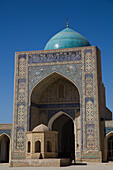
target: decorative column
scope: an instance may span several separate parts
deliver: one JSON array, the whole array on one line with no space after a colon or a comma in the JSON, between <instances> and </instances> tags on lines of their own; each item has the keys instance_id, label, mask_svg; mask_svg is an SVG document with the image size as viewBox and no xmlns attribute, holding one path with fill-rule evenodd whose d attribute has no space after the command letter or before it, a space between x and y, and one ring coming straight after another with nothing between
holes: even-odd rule
<instances>
[{"instance_id":1,"label":"decorative column","mask_svg":"<svg viewBox=\"0 0 113 170\"><path fill-rule=\"evenodd\" d=\"M83 64L83 83L82 85L84 90L83 91L83 146L82 159L95 159L100 161L101 159L100 147L99 140L99 119L98 100L98 93L97 68L97 56L98 58L96 51L97 50L96 47L91 48L93 49L85 49L83 53L84 57Z\"/></svg>"},{"instance_id":2,"label":"decorative column","mask_svg":"<svg viewBox=\"0 0 113 170\"><path fill-rule=\"evenodd\" d=\"M26 63L27 65L26 54L18 55L18 53L17 52L15 59L15 79L14 96L14 117L13 122L12 139L12 156L11 154L12 159L25 158L25 151L26 137L25 133L27 129L27 99L26 101L27 91L26 78L27 70Z\"/></svg>"}]
</instances>

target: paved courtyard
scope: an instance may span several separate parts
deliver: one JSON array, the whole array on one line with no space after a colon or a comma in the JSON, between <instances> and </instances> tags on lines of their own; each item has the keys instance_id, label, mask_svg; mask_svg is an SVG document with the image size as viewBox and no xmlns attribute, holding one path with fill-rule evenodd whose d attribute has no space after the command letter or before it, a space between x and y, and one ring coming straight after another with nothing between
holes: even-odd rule
<instances>
[{"instance_id":1,"label":"paved courtyard","mask_svg":"<svg viewBox=\"0 0 113 170\"><path fill-rule=\"evenodd\" d=\"M75 165L64 167L13 167L13 168L8 166L8 164L3 164L5 165L0 164L0 170L60 170L58 169L65 170L63 169L68 170L113 170L113 163L105 164L96 164L92 163L94 164L82 165Z\"/></svg>"}]
</instances>

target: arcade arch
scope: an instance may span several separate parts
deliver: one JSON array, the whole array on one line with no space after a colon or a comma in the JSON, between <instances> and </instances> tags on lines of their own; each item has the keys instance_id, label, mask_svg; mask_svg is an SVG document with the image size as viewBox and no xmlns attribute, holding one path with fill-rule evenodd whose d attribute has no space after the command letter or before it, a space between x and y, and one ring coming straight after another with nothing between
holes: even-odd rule
<instances>
[{"instance_id":1,"label":"arcade arch","mask_svg":"<svg viewBox=\"0 0 113 170\"><path fill-rule=\"evenodd\" d=\"M61 157L65 158L64 157L66 158L73 157L74 160L75 154L75 143L74 128L74 124L72 118L65 113L61 112L59 112L50 119L51 125L51 130L54 131L58 131L58 157L63 158ZM54 116L54 120L53 118Z\"/></svg>"},{"instance_id":2,"label":"arcade arch","mask_svg":"<svg viewBox=\"0 0 113 170\"><path fill-rule=\"evenodd\" d=\"M48 125L48 127L51 131L52 129L52 125L55 120L56 119L60 116L64 114L70 118L71 120L72 118L72 122L73 121L72 117L66 113L62 111L57 112L59 113L55 113L53 117L49 120Z\"/></svg>"},{"instance_id":3,"label":"arcade arch","mask_svg":"<svg viewBox=\"0 0 113 170\"><path fill-rule=\"evenodd\" d=\"M43 124L49 127L50 130L57 131L59 132L58 142L59 144L59 157L69 157L75 153L75 140L76 142L78 137L79 141L79 146L80 144L80 115L80 97L78 89L70 80L63 76L59 74L54 72L54 73L48 76L41 81L36 85L32 91L30 101L31 101L30 106L30 121L29 126L30 124L30 129L28 130L33 130L37 125ZM79 128L78 129L79 133L78 135L76 124L77 123ZM61 131L59 128L58 124L61 124ZM61 91L61 96L60 94Z\"/></svg>"},{"instance_id":4,"label":"arcade arch","mask_svg":"<svg viewBox=\"0 0 113 170\"><path fill-rule=\"evenodd\" d=\"M106 135L105 140L105 161L113 161L113 131L112 131Z\"/></svg>"},{"instance_id":5,"label":"arcade arch","mask_svg":"<svg viewBox=\"0 0 113 170\"><path fill-rule=\"evenodd\" d=\"M0 162L4 163L8 163L10 158L10 138L7 134L3 133L0 137Z\"/></svg>"}]
</instances>

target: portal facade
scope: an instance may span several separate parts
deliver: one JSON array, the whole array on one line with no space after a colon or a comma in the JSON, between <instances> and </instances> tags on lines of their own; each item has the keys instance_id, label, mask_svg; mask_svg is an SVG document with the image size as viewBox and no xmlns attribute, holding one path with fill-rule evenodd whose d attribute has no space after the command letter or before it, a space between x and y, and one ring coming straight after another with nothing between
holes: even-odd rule
<instances>
[{"instance_id":1,"label":"portal facade","mask_svg":"<svg viewBox=\"0 0 113 170\"><path fill-rule=\"evenodd\" d=\"M98 66L100 61L100 52L98 48L89 46L89 47L74 48L42 51L22 52L16 53L16 78L15 89L16 93L15 106L15 116L13 130L13 142L12 159L15 159L17 156L21 158L25 158L25 148L26 140L25 132L31 130L35 127L40 124L44 124L48 126L53 116L61 112L66 113L61 115L56 119L52 122L51 128L58 131L60 137L61 133L60 130L62 130L65 123L64 121L68 121L64 117L71 119L74 125L72 132L74 134L71 138L75 137L73 147L74 145L75 155L76 159L85 159L96 159L100 160L102 159L100 142L102 142L104 128L101 129L101 133L98 132L101 127L101 118L105 119L104 118L102 107L103 100L101 94L101 92L103 85L101 81L101 70ZM61 141L62 136L59 140L59 155L64 154L63 149L60 148L62 144L63 140ZM70 137L64 133L64 139ZM66 129L69 130L69 124ZM57 129L57 124L59 125Z\"/></svg>"},{"instance_id":2,"label":"portal facade","mask_svg":"<svg viewBox=\"0 0 113 170\"><path fill-rule=\"evenodd\" d=\"M51 39L47 44L44 50L36 51L16 52L15 57L15 76L14 99L14 117L13 121L11 142L12 146L11 151L11 159L26 159L27 146L26 137L26 133L33 131L34 128L42 124L48 127L50 131L54 131L58 132L58 158L71 158L77 161L106 161L112 159L113 155L113 150L112 146L113 140L113 130L112 113L106 108L105 97L105 89L102 82L101 67L101 57L100 50L95 46L91 46L87 40L79 34L68 28L66 28Z\"/></svg>"}]
</instances>

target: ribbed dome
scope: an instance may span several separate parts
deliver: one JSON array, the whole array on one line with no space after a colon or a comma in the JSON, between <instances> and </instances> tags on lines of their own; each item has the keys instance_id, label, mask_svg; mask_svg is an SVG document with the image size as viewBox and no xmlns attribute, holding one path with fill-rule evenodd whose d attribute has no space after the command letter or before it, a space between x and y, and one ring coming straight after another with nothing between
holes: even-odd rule
<instances>
[{"instance_id":1,"label":"ribbed dome","mask_svg":"<svg viewBox=\"0 0 113 170\"><path fill-rule=\"evenodd\" d=\"M49 128L43 124L41 124L37 126L31 131L36 132L40 132L49 131Z\"/></svg>"},{"instance_id":2,"label":"ribbed dome","mask_svg":"<svg viewBox=\"0 0 113 170\"><path fill-rule=\"evenodd\" d=\"M67 48L82 47L86 46L90 46L90 44L87 40L86 38L85 38L81 35L73 30L69 28L67 28L58 33L49 40L44 49L45 50L58 49Z\"/></svg>"}]
</instances>

